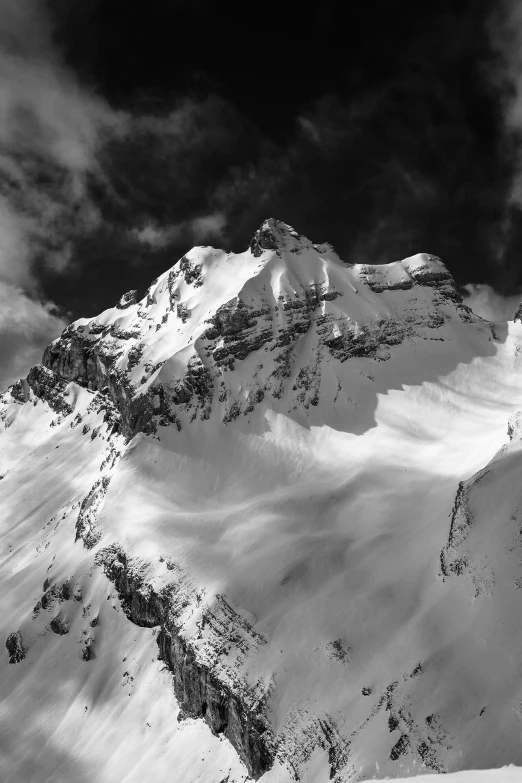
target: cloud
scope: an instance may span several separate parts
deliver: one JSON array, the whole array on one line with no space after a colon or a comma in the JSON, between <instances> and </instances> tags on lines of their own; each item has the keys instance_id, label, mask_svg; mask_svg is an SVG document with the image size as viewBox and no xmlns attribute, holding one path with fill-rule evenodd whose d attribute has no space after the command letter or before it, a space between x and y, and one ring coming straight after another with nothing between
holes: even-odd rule
<instances>
[{"instance_id":1,"label":"cloud","mask_svg":"<svg viewBox=\"0 0 522 783\"><path fill-rule=\"evenodd\" d=\"M67 324L55 311L52 303L39 301L28 297L21 288L0 281L0 391L5 390L10 384L27 375L27 369L40 361L45 347L60 334Z\"/></svg>"},{"instance_id":2,"label":"cloud","mask_svg":"<svg viewBox=\"0 0 522 783\"><path fill-rule=\"evenodd\" d=\"M223 236L227 222L226 217L222 211L216 212L186 220L174 225L163 228L150 222L140 228L131 228L131 235L141 244L154 250L165 248L173 243L185 239L196 244L200 244L208 240L218 240Z\"/></svg>"},{"instance_id":3,"label":"cloud","mask_svg":"<svg viewBox=\"0 0 522 783\"><path fill-rule=\"evenodd\" d=\"M0 31L0 387L25 374L33 362L39 361L45 345L63 329L66 323L43 294L40 277L47 270L62 274L71 262L71 234L97 224L97 211L87 194L88 177L99 176L96 151L105 133L114 132L122 123L122 117L110 109L100 98L81 87L62 63L53 43L51 23L44 4L37 0L1 0Z\"/></svg>"},{"instance_id":4,"label":"cloud","mask_svg":"<svg viewBox=\"0 0 522 783\"><path fill-rule=\"evenodd\" d=\"M487 28L494 58L489 70L489 79L498 96L499 101L503 134L502 147L504 161L510 168L510 181L497 249L497 256L501 258L510 242L517 210L522 209L522 5L516 0L500 0L489 18Z\"/></svg>"},{"instance_id":5,"label":"cloud","mask_svg":"<svg viewBox=\"0 0 522 783\"><path fill-rule=\"evenodd\" d=\"M123 125L125 117L113 111L99 98L79 85L62 64L52 48L48 21L42 13L42 6L28 0L2 0L6 4L0 19L0 192L2 199L0 207L10 215L2 219L3 226L10 225L13 232L12 243L19 236L23 236L24 259L21 263L26 273L29 266L36 275L35 262L56 269L64 269L69 259L67 239L73 217L76 229L93 224L95 214L86 193L88 176L100 176L97 160L97 150L104 137Z\"/></svg>"},{"instance_id":6,"label":"cloud","mask_svg":"<svg viewBox=\"0 0 522 783\"><path fill-rule=\"evenodd\" d=\"M502 321L513 320L515 314L521 302L522 294L510 296L503 296L495 291L489 284L468 284L464 286L466 293L463 298L464 303L472 309L475 314L489 321Z\"/></svg>"},{"instance_id":7,"label":"cloud","mask_svg":"<svg viewBox=\"0 0 522 783\"><path fill-rule=\"evenodd\" d=\"M490 75L496 87L501 90L505 124L507 129L518 133L522 132L522 7L517 0L500 0L489 19L488 29L491 45L496 57L493 69Z\"/></svg>"},{"instance_id":8,"label":"cloud","mask_svg":"<svg viewBox=\"0 0 522 783\"><path fill-rule=\"evenodd\" d=\"M223 212L215 212L215 213L198 217L191 221L191 229L193 233L195 241L203 241L209 238L213 238L222 236L226 226L226 218Z\"/></svg>"}]
</instances>

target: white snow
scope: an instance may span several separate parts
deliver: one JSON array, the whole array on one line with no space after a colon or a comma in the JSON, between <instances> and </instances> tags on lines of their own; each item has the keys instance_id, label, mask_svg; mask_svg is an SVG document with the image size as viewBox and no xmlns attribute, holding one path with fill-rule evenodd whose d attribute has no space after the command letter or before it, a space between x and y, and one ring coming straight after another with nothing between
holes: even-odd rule
<instances>
[{"instance_id":1,"label":"white snow","mask_svg":"<svg viewBox=\"0 0 522 783\"><path fill-rule=\"evenodd\" d=\"M512 765L493 770L471 770L445 775L444 779L444 783L519 783L522 779L522 769ZM415 783L433 783L433 775L419 775L414 778ZM398 779L394 778L395 783L411 783L412 779L408 778Z\"/></svg>"}]
</instances>

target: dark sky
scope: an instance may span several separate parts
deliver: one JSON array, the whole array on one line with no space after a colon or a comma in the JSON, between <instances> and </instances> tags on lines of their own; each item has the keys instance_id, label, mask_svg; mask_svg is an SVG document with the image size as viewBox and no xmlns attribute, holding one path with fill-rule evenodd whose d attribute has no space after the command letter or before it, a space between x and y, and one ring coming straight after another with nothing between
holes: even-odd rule
<instances>
[{"instance_id":1,"label":"dark sky","mask_svg":"<svg viewBox=\"0 0 522 783\"><path fill-rule=\"evenodd\" d=\"M516 15L510 2L439 0L435 3L376 0L319 3L312 7L269 2L260 4L156 0L18 0L0 0L8 11L0 25L0 45L17 64L14 79L31 77L3 112L17 132L0 139L4 178L0 191L10 210L9 220L24 228L26 276L37 295L53 301L69 318L95 314L132 287L141 291L194 244L211 244L240 252L263 219L272 215L290 223L315 242L330 241L344 260L383 263L424 250L441 256L460 284L486 283L505 296L522 289L520 255L522 244L518 182L520 163L519 130L509 126L509 107L516 104L518 84L512 70L513 48L508 33ZM46 96L61 90L57 106Z\"/></svg>"}]
</instances>

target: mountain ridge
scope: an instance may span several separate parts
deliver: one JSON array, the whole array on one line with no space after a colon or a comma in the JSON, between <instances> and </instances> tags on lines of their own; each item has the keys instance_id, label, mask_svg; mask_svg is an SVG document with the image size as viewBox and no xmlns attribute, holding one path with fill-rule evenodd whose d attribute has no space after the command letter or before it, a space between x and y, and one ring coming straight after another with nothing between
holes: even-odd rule
<instances>
[{"instance_id":1,"label":"mountain ridge","mask_svg":"<svg viewBox=\"0 0 522 783\"><path fill-rule=\"evenodd\" d=\"M215 395L224 404L223 423L253 409L268 394L281 399L292 370L294 343L314 327L318 335L307 362L296 375L296 404L315 405L321 352L343 361L354 356L384 356L386 346L396 344L424 329L438 330L453 311L446 306L452 304L461 321L478 320L462 302L450 274L438 258L424 254L383 266L354 265L346 268L329 247L314 245L285 223L269 219L253 235L247 252L236 256L209 248L195 248L153 283L144 299L137 303L134 292L128 292L116 306L95 318L76 321L44 352L43 365L63 379L75 381L99 391L106 387L115 406L128 411L122 423L128 435L147 427L154 428L153 419L182 426L179 415L167 402L162 376L177 376L167 368L175 361L185 363L185 373L171 393L175 408L192 407L192 414L208 417ZM273 369L258 381L259 369L251 370L253 378L245 400L238 399L221 377L219 390L213 388L217 379L260 348L268 352ZM420 300L398 317L396 302L382 304L377 296L358 303L360 289L370 294L424 288L428 293ZM347 293L353 295L345 308L336 300ZM213 296L216 287L221 296Z\"/></svg>"},{"instance_id":2,"label":"mountain ridge","mask_svg":"<svg viewBox=\"0 0 522 783\"><path fill-rule=\"evenodd\" d=\"M140 767L139 749L167 747L145 772L168 780L168 764L176 763L188 783L196 773L208 782L261 777L268 782L362 780L374 775L451 771L471 761L481 767L520 760L516 737L522 696L514 685L513 664L503 657L503 672L492 674L496 652L481 647L470 618L490 640L489 624L516 650L522 640L490 618L488 599L505 623L516 597L517 512L502 476L514 474L522 450L517 421L521 393L522 323L489 324L462 303L450 274L438 258L424 254L383 266L344 265L329 245L315 245L281 221L265 220L242 255L196 247L153 283L142 301L131 291L102 315L77 320L46 350L42 363L0 397L0 470L6 541L16 544L4 553L5 699L11 714L21 714L20 692L51 698L36 679L43 671L59 695L66 679L76 705L81 693L106 735L95 752L97 776L104 783L125 779L110 766L109 740L130 779ZM498 543L483 550L492 526L473 499L486 470L513 503ZM84 717L71 708L67 763L80 780ZM115 689L117 656L132 659L122 676L131 697L134 676L142 696L124 706ZM22 730L52 749L36 718ZM486 740L500 720L505 735L498 748ZM27 775L26 760L9 759L14 775ZM122 728L106 715L107 704L123 719ZM164 662L163 674L150 663L150 654ZM507 547L509 579L500 579ZM155 733L141 735L146 716ZM508 419L511 445L503 447Z\"/></svg>"}]
</instances>

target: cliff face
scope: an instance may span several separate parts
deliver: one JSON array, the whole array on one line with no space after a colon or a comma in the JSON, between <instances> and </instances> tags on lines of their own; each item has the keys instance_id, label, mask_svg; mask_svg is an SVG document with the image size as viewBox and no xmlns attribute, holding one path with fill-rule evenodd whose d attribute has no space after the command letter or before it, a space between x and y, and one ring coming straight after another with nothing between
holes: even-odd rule
<instances>
[{"instance_id":1,"label":"cliff face","mask_svg":"<svg viewBox=\"0 0 522 783\"><path fill-rule=\"evenodd\" d=\"M131 622L143 627L160 627L157 639L159 658L169 667L176 696L184 717L200 718L206 722L214 734L226 736L238 753L252 777L257 779L272 766L275 754L275 741L266 713L265 698L261 699L237 682L233 688L227 685L214 674L209 666L198 661L196 647L184 638L177 623L179 616L179 605L174 597L175 587L158 592L145 581L139 567L133 568L121 547L110 547L98 552L96 558L110 580L115 584L124 612ZM253 635L253 630L240 620L225 602L229 634L234 632L234 625L238 626L237 631ZM202 625L211 622L216 608L210 606L200 620ZM222 604L218 609L223 612Z\"/></svg>"},{"instance_id":2,"label":"cliff face","mask_svg":"<svg viewBox=\"0 0 522 783\"><path fill-rule=\"evenodd\" d=\"M509 439L486 465L465 481L459 483L450 519L448 540L440 555L440 564L443 578L462 577L476 599L483 595L492 596L498 581L504 582L512 570L511 557L516 550L522 532L519 522L519 494L518 490L502 496L503 512L497 507L492 518L498 520L499 526L492 524L485 501L488 496L498 503L498 498L502 493L502 483L509 483L509 477L517 468L520 458L521 436L520 424L522 412L516 411L508 418L507 433ZM520 577L512 577L512 587L519 590L522 583Z\"/></svg>"},{"instance_id":3,"label":"cliff face","mask_svg":"<svg viewBox=\"0 0 522 783\"><path fill-rule=\"evenodd\" d=\"M344 265L329 244L316 245L280 221L269 220L254 234L245 253L231 255L212 248L195 248L152 284L142 301L132 290L104 314L74 322L46 351L42 363L0 397L0 511L7 548L0 587L5 646L0 695L28 734L27 744L49 754L57 724L44 731L39 705L60 716L65 702L83 705L66 713L75 760L83 756L86 735L96 729L95 777L102 783L114 783L113 757L118 759L118 773L167 778L175 767L181 783L234 781L265 776L272 783L327 776L336 783L424 769L442 773L463 764L495 765L499 757L486 739L502 726L503 742L517 762L522 694L515 683L515 656L496 664L499 651L481 643L495 635L512 651L522 645L512 619L521 579L514 571L520 540L517 485L522 324L489 325L464 306L442 261L426 253L384 266ZM33 774L14 754L5 773L23 779ZM34 718L25 722L21 691L36 704ZM52 770L71 763L70 779L83 779L72 761L49 759ZM484 600L492 600L499 621L492 619ZM507 418L510 444L501 450Z\"/></svg>"}]
</instances>

